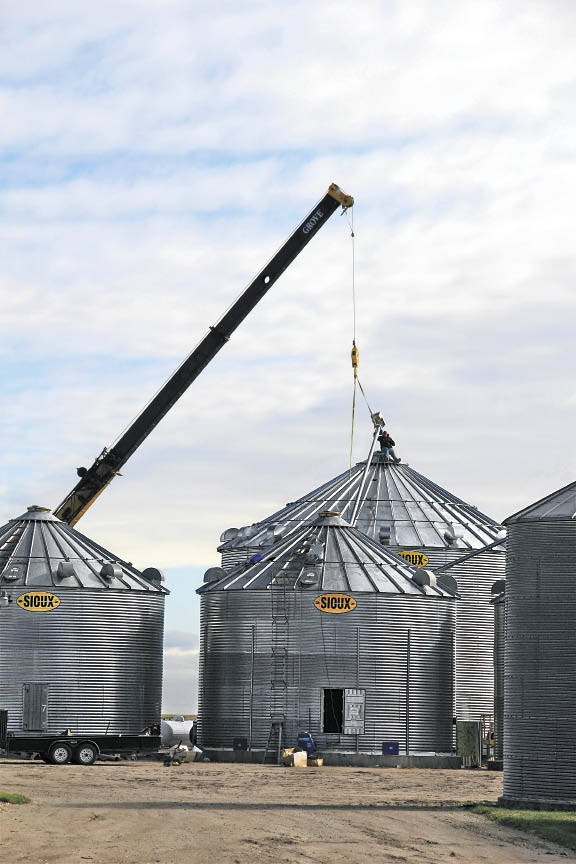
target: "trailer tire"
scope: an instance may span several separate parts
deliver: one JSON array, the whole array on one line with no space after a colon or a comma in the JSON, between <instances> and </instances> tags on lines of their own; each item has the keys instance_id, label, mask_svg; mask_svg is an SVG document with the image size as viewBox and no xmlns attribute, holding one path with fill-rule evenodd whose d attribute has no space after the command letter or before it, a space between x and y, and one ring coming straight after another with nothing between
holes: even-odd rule
<instances>
[{"instance_id":1,"label":"trailer tire","mask_svg":"<svg viewBox=\"0 0 576 864\"><path fill-rule=\"evenodd\" d=\"M68 763L71 761L72 753L71 748L66 743L58 742L52 745L49 750L48 757L51 764L56 765L63 765Z\"/></svg>"},{"instance_id":2,"label":"trailer tire","mask_svg":"<svg viewBox=\"0 0 576 864\"><path fill-rule=\"evenodd\" d=\"M97 746L89 742L84 742L75 749L72 755L72 760L75 764L87 766L94 764L98 756L98 751Z\"/></svg>"}]
</instances>

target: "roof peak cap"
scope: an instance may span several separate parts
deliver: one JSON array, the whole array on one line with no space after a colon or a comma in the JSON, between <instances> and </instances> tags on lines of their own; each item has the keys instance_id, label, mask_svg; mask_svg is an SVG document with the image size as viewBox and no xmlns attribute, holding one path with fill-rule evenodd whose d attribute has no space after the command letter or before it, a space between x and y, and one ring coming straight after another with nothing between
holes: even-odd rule
<instances>
[{"instance_id":1,"label":"roof peak cap","mask_svg":"<svg viewBox=\"0 0 576 864\"><path fill-rule=\"evenodd\" d=\"M28 506L26 512L16 518L14 521L60 521L54 516L50 507L35 504Z\"/></svg>"},{"instance_id":2,"label":"roof peak cap","mask_svg":"<svg viewBox=\"0 0 576 864\"><path fill-rule=\"evenodd\" d=\"M315 526L326 526L349 527L353 527L347 521L342 518L339 511L326 510L319 513L318 518L313 524Z\"/></svg>"}]
</instances>

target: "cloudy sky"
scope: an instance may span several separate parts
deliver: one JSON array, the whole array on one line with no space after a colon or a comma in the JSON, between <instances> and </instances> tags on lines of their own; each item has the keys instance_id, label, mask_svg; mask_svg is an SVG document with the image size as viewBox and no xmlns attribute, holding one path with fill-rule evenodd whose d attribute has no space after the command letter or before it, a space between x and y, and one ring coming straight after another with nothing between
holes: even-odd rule
<instances>
[{"instance_id":1,"label":"cloudy sky","mask_svg":"<svg viewBox=\"0 0 576 864\"><path fill-rule=\"evenodd\" d=\"M574 478L574 375L576 141L576 5L568 0L456 0L268 2L261 0L101 0L97 5L61 0L4 0L0 6L0 344L2 401L0 490L2 523L34 503L56 506L76 481L75 471L109 445L333 182L355 196L357 329L363 383L374 408L382 410L404 461L499 520ZM253 522L343 470L348 464L351 398L351 242L346 219L334 216L80 523L81 530L137 565L163 567L172 593L167 605L165 710L195 709L198 618L197 586L205 569L218 563L216 544L223 529ZM354 459L362 459L371 437L367 411L360 407Z\"/></svg>"}]
</instances>

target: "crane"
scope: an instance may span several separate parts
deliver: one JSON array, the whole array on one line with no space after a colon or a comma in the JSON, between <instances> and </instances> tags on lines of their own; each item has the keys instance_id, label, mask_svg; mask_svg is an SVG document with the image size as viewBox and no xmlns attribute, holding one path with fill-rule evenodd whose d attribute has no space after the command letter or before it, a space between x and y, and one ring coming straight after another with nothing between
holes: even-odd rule
<instances>
[{"instance_id":1,"label":"crane","mask_svg":"<svg viewBox=\"0 0 576 864\"><path fill-rule=\"evenodd\" d=\"M232 334L317 232L340 206L345 210L354 205L354 199L345 193L335 184L331 184L326 194L315 206L266 265L193 350L169 379L139 414L111 448L105 447L89 468L78 468L77 472L80 479L54 512L56 517L73 526L94 502L155 427L230 338Z\"/></svg>"}]
</instances>

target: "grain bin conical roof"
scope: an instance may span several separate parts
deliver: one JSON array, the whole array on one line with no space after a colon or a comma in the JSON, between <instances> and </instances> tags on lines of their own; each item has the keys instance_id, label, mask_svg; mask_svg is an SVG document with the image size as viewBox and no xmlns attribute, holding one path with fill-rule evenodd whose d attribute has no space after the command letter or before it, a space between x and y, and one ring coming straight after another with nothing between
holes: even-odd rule
<instances>
[{"instance_id":1,"label":"grain bin conical roof","mask_svg":"<svg viewBox=\"0 0 576 864\"><path fill-rule=\"evenodd\" d=\"M205 583L197 593L237 590L264 590L274 588L283 588L291 590L314 590L358 593L363 592L410 595L457 596L456 581L447 576L445 584L439 583L430 571L414 568L393 552L386 549L350 525L336 513L323 513L311 524L300 523L287 538L276 543L262 555L258 554L246 565L240 564L217 580ZM207 576L217 572L215 568L207 572Z\"/></svg>"},{"instance_id":2,"label":"grain bin conical roof","mask_svg":"<svg viewBox=\"0 0 576 864\"><path fill-rule=\"evenodd\" d=\"M341 515L369 537L392 547L467 551L481 548L501 538L502 525L418 472L408 464L394 462L379 452L374 452L369 461L363 461L258 523L238 530L232 528L222 534L219 549L230 561L236 550L261 548L290 535L302 524L312 524L320 512L331 510L339 511Z\"/></svg>"},{"instance_id":3,"label":"grain bin conical roof","mask_svg":"<svg viewBox=\"0 0 576 864\"><path fill-rule=\"evenodd\" d=\"M534 503L504 520L505 525L526 521L542 521L559 520L566 521L576 519L576 482L573 482Z\"/></svg>"},{"instance_id":4,"label":"grain bin conical roof","mask_svg":"<svg viewBox=\"0 0 576 864\"><path fill-rule=\"evenodd\" d=\"M54 516L48 508L32 505L24 514L0 527L0 587L42 587L106 589L115 591L128 590L163 593L169 592L160 585L160 571L151 569L142 573L130 563L124 561Z\"/></svg>"}]
</instances>

